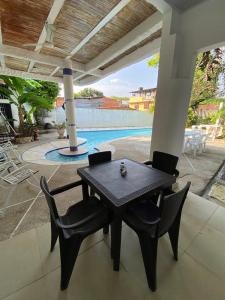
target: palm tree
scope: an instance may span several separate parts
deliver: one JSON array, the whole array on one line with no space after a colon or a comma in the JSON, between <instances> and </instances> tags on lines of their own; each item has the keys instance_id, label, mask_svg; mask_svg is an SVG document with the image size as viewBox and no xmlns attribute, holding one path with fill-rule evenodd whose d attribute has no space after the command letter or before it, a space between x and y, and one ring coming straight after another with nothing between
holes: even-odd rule
<instances>
[{"instance_id":1,"label":"palm tree","mask_svg":"<svg viewBox=\"0 0 225 300\"><path fill-rule=\"evenodd\" d=\"M34 80L26 80L21 78L8 76L0 75L0 79L5 82L5 86L0 86L0 92L5 98L9 100L10 103L16 105L18 109L19 121L19 129L24 127L25 123L31 123L31 115L37 110L42 108L48 110L52 108L52 101L49 101L47 93L43 92L41 84ZM25 104L29 104L30 109L26 112Z\"/></svg>"}]
</instances>

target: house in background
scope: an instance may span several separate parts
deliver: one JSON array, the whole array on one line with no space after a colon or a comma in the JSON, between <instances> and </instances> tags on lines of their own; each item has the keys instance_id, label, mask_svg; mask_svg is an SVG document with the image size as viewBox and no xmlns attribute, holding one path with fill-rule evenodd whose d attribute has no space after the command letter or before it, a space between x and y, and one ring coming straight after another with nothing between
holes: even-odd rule
<instances>
[{"instance_id":1,"label":"house in background","mask_svg":"<svg viewBox=\"0 0 225 300\"><path fill-rule=\"evenodd\" d=\"M157 89L155 88L147 89L143 89L143 87L140 87L139 90L131 92L131 96L129 102L129 107L132 109L143 111L148 111L150 110L150 106L155 102L156 93Z\"/></svg>"},{"instance_id":2,"label":"house in background","mask_svg":"<svg viewBox=\"0 0 225 300\"><path fill-rule=\"evenodd\" d=\"M205 118L215 114L219 109L220 105L219 103L207 103L205 104L200 104L197 109L196 111L197 111L198 116L203 117L201 118Z\"/></svg>"},{"instance_id":3,"label":"house in background","mask_svg":"<svg viewBox=\"0 0 225 300\"><path fill-rule=\"evenodd\" d=\"M129 108L129 106L128 101L125 100L115 99L108 97L102 97L100 100L100 104L98 108L101 109L113 109L124 110L128 110Z\"/></svg>"}]
</instances>

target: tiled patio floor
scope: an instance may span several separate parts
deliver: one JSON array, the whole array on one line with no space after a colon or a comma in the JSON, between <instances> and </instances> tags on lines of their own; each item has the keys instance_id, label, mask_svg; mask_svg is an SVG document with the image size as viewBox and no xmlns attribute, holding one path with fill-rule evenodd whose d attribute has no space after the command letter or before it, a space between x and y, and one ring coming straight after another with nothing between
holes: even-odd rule
<instances>
[{"instance_id":1,"label":"tiled patio floor","mask_svg":"<svg viewBox=\"0 0 225 300\"><path fill-rule=\"evenodd\" d=\"M109 237L104 237L102 231L92 236L84 242L73 273L69 287L65 292L59 290L60 280L59 248L58 243L52 255L49 252L50 232L49 223L17 235L10 239L0 242L0 264L1 268L0 275L0 299L11 300L36 300L45 299L51 300L55 299L104 300L114 299L145 300L149 299L166 300L170 299L177 300L225 300L225 209L190 192L184 208L180 236L179 262L175 262L172 258L171 248L167 237L162 237L159 244L158 265L158 290L154 294L148 289L138 240L135 234L127 226L123 225L121 264L120 272L113 272L109 248Z\"/></svg>"}]
</instances>

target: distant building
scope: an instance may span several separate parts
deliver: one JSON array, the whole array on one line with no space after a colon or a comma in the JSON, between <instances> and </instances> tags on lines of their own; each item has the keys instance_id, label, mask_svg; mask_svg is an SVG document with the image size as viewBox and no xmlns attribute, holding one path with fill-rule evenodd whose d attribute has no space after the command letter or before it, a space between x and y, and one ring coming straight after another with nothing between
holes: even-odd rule
<instances>
[{"instance_id":1,"label":"distant building","mask_svg":"<svg viewBox=\"0 0 225 300\"><path fill-rule=\"evenodd\" d=\"M104 97L100 99L100 103L101 102L98 108L101 109L129 109L128 101L116 99L111 98L107 97Z\"/></svg>"},{"instance_id":2,"label":"distant building","mask_svg":"<svg viewBox=\"0 0 225 300\"><path fill-rule=\"evenodd\" d=\"M214 114L218 111L220 104L218 103L209 103L207 104L199 104L199 105L196 111L197 111L198 116L202 117L203 118L207 117Z\"/></svg>"},{"instance_id":3,"label":"distant building","mask_svg":"<svg viewBox=\"0 0 225 300\"><path fill-rule=\"evenodd\" d=\"M79 108L85 108L104 109L129 109L129 106L128 101L123 100L119 100L108 97L94 97L92 98L77 98L75 99L76 107ZM55 107L58 108L63 106L64 102L64 98L62 97L58 97L55 103Z\"/></svg>"},{"instance_id":4,"label":"distant building","mask_svg":"<svg viewBox=\"0 0 225 300\"><path fill-rule=\"evenodd\" d=\"M151 104L153 104L155 101L156 93L157 89L155 88L147 89L143 89L142 87L138 89L140 90L130 92L132 93L129 101L129 107L132 109L143 111L149 111Z\"/></svg>"}]
</instances>

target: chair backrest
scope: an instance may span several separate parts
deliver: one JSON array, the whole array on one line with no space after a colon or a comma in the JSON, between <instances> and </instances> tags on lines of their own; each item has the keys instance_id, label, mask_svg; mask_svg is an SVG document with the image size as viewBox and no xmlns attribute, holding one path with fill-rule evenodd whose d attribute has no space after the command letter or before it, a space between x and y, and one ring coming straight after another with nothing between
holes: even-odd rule
<instances>
[{"instance_id":1,"label":"chair backrest","mask_svg":"<svg viewBox=\"0 0 225 300\"><path fill-rule=\"evenodd\" d=\"M8 158L3 147L1 145L0 148L0 162L4 162L8 160Z\"/></svg>"},{"instance_id":2,"label":"chair backrest","mask_svg":"<svg viewBox=\"0 0 225 300\"><path fill-rule=\"evenodd\" d=\"M42 191L44 194L47 201L48 206L50 211L50 214L56 225L57 225L56 221L59 217L57 209L54 198L50 193L46 179L44 176L41 176L40 182L40 186Z\"/></svg>"},{"instance_id":3,"label":"chair backrest","mask_svg":"<svg viewBox=\"0 0 225 300\"><path fill-rule=\"evenodd\" d=\"M192 131L191 139L190 142L191 144L200 145L202 144L203 136L201 131L199 130L196 130Z\"/></svg>"},{"instance_id":4,"label":"chair backrest","mask_svg":"<svg viewBox=\"0 0 225 300\"><path fill-rule=\"evenodd\" d=\"M89 165L91 166L102 163L106 162L111 161L112 154L111 151L101 151L103 152L99 152L88 155L88 157Z\"/></svg>"},{"instance_id":5,"label":"chair backrest","mask_svg":"<svg viewBox=\"0 0 225 300\"><path fill-rule=\"evenodd\" d=\"M152 167L167 173L173 175L174 175L178 161L178 157L167 153L156 151L154 151L153 154L153 158Z\"/></svg>"},{"instance_id":6,"label":"chair backrest","mask_svg":"<svg viewBox=\"0 0 225 300\"><path fill-rule=\"evenodd\" d=\"M160 236L167 232L170 228L174 222L176 218L180 218L178 219L180 220L182 209L189 189L192 182L188 182L184 188L178 192L164 197L163 196L160 202L161 218L161 220L158 226L158 236Z\"/></svg>"}]
</instances>

